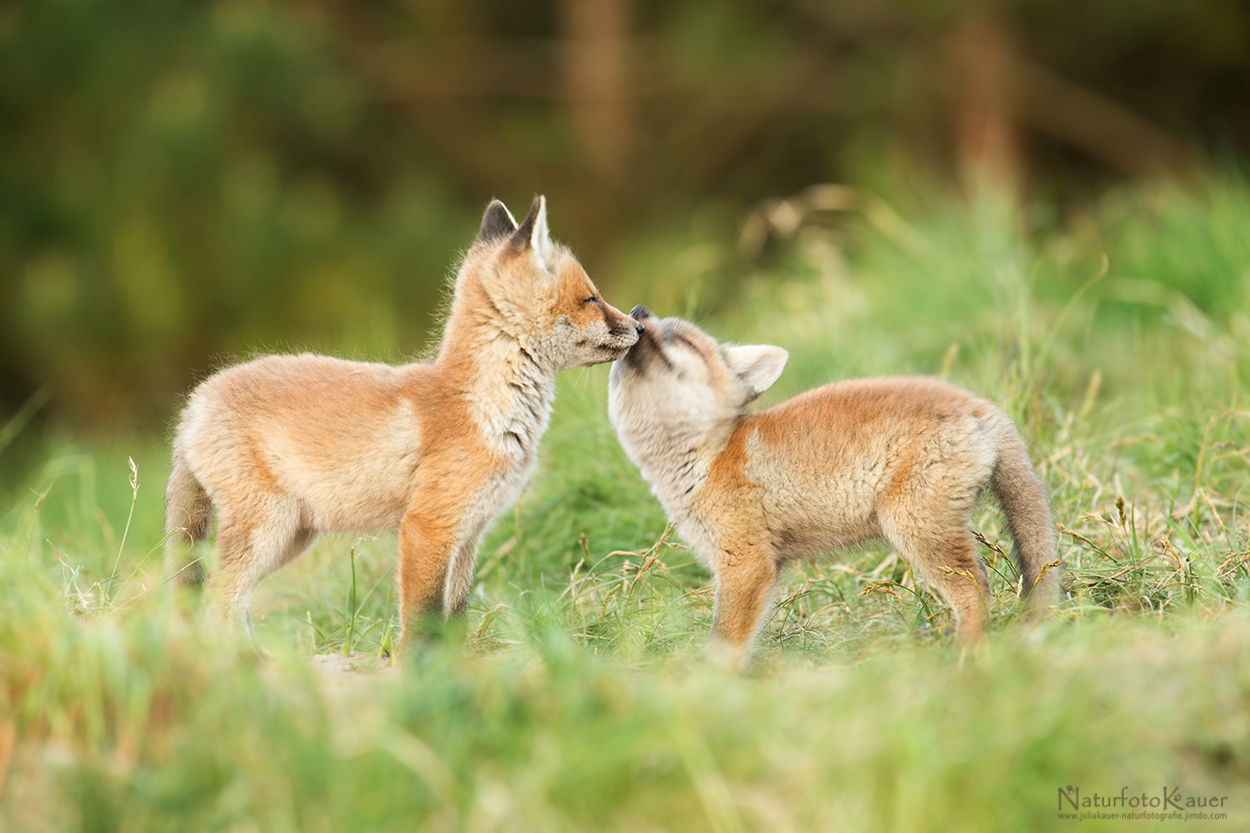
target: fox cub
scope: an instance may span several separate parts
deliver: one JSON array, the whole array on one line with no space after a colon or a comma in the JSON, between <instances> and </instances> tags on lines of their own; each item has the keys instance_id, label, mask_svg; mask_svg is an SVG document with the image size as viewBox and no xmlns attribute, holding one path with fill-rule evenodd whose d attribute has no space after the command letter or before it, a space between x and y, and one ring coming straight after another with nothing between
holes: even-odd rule
<instances>
[{"instance_id":1,"label":"fox cub","mask_svg":"<svg viewBox=\"0 0 1250 833\"><path fill-rule=\"evenodd\" d=\"M637 341L640 324L605 302L575 257L549 238L545 199L538 197L520 227L502 203L494 200L486 210L478 235L460 267L439 353L433 364L382 365L308 354L269 356L225 369L200 384L191 395L176 433L166 499L167 568L179 586L201 586L206 575L191 546L207 538L212 514L216 513L218 562L210 583L210 606L233 627L250 627L249 603L258 582L298 556L323 532L398 529L400 613L405 632L461 611L466 606L479 540L495 517L516 499L535 467L538 444L548 425L557 371L615 360Z\"/></svg>"},{"instance_id":2,"label":"fox cub","mask_svg":"<svg viewBox=\"0 0 1250 833\"><path fill-rule=\"evenodd\" d=\"M724 663L740 664L764 621L779 571L786 562L881 536L928 582L935 585L952 607L958 634L970 644L983 635L990 592L986 568L976 554L967 523L980 490L988 485L1001 503L1013 538L1022 587L1033 609L1055 604L1058 593L1056 539L1043 484L1030 463L1025 444L1011 420L995 406L941 381L925 378L891 378L844 381L812 390L770 409L748 413L745 406L779 378L789 355L777 346L723 346L683 319L656 319L644 306L630 313L645 328L639 340L610 370L608 416L620 441L682 533L715 573L718 585L712 654Z\"/></svg>"}]
</instances>

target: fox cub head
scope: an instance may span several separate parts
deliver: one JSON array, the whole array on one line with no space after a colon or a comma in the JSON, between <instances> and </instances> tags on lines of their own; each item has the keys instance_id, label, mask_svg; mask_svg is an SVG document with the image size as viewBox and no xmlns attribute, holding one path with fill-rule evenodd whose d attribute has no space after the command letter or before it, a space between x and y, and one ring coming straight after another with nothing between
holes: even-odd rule
<instances>
[{"instance_id":1,"label":"fox cub head","mask_svg":"<svg viewBox=\"0 0 1250 833\"><path fill-rule=\"evenodd\" d=\"M545 197L538 196L525 219L519 226L501 201L492 201L486 210L476 241L469 251L457 285L453 316L462 309L478 324L488 321L520 343L528 355L553 371L616 360L637 341L640 324L605 301L580 264L567 249L551 240L548 229Z\"/></svg>"},{"instance_id":2,"label":"fox cub head","mask_svg":"<svg viewBox=\"0 0 1250 833\"><path fill-rule=\"evenodd\" d=\"M692 451L722 432L727 433L749 404L778 379L789 356L781 347L764 345L740 346L720 344L689 322L676 318L656 319L645 306L635 307L630 314L645 328L635 345L612 368L609 383L609 418L628 455L640 466L678 447Z\"/></svg>"}]
</instances>

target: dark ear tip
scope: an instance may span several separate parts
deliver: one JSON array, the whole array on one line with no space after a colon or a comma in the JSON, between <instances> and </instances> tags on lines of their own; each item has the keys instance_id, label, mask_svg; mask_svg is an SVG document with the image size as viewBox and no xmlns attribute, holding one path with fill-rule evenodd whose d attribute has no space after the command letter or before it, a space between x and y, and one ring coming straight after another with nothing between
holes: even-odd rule
<instances>
[{"instance_id":1,"label":"dark ear tip","mask_svg":"<svg viewBox=\"0 0 1250 833\"><path fill-rule=\"evenodd\" d=\"M476 243L486 242L511 235L516 229L516 224L506 207L499 199L492 199L485 210Z\"/></svg>"},{"instance_id":2,"label":"dark ear tip","mask_svg":"<svg viewBox=\"0 0 1250 833\"><path fill-rule=\"evenodd\" d=\"M511 241L513 245L520 247L528 247L531 243L531 238L538 215L544 204L544 196L536 195L528 214L513 234Z\"/></svg>"}]
</instances>

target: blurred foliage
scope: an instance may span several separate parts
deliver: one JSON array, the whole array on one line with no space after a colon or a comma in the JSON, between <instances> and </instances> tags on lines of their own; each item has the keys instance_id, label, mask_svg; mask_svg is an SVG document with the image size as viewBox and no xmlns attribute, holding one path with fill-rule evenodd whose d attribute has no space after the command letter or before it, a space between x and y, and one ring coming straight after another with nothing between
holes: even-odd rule
<instances>
[{"instance_id":1,"label":"blurred foliage","mask_svg":"<svg viewBox=\"0 0 1250 833\"><path fill-rule=\"evenodd\" d=\"M522 5L496 0L368 3L133 0L27 0L0 8L0 356L0 472L22 468L23 450L50 422L100 430L125 422L154 428L169 419L182 392L212 368L254 351L312 349L397 361L416 355L429 341L447 276L491 195L521 207L538 191L551 197L554 234L570 243L622 307L658 294L677 305L733 294L758 265L736 247L740 223L762 200L824 182L850 182L903 201L913 199L909 170L948 190L986 175L1018 204L1080 210L1124 178L1188 175L1250 146L1250 9L1235 0L1100 2L1021 0L702 1L566 0ZM1218 305L1198 274L1176 279L1195 305ZM1193 236L1242 233L1203 229L1195 213Z\"/></svg>"},{"instance_id":2,"label":"blurred foliage","mask_svg":"<svg viewBox=\"0 0 1250 833\"><path fill-rule=\"evenodd\" d=\"M448 198L415 136L397 136L336 59L329 44L288 9L263 5L73 2L9 8L4 26L3 119L20 130L6 133L0 188L4 219L1 239L6 393L12 397L53 379L58 405L80 418L166 415L170 397L220 354L330 341L364 352L396 352L400 336L427 329L452 253L446 244L471 228L472 216Z\"/></svg>"}]
</instances>

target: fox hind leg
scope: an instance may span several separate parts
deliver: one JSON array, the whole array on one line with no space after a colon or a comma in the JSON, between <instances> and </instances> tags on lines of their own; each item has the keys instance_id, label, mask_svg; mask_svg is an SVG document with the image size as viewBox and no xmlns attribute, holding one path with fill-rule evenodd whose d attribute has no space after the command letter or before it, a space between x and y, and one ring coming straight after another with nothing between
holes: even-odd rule
<instances>
[{"instance_id":1,"label":"fox hind leg","mask_svg":"<svg viewBox=\"0 0 1250 833\"><path fill-rule=\"evenodd\" d=\"M300 503L292 497L272 495L249 504L245 511L222 512L217 541L219 555L217 568L210 580L210 588L217 619L232 632L251 631L250 601L259 582L301 554L316 539L316 532L303 523Z\"/></svg>"},{"instance_id":2,"label":"fox hind leg","mask_svg":"<svg viewBox=\"0 0 1250 833\"><path fill-rule=\"evenodd\" d=\"M886 539L923 579L936 588L953 610L956 632L966 644L975 644L985 633L990 597L988 571L976 552L971 534L965 526L942 528L922 527L909 518L910 523L898 523L894 517L882 517L882 525Z\"/></svg>"}]
</instances>

